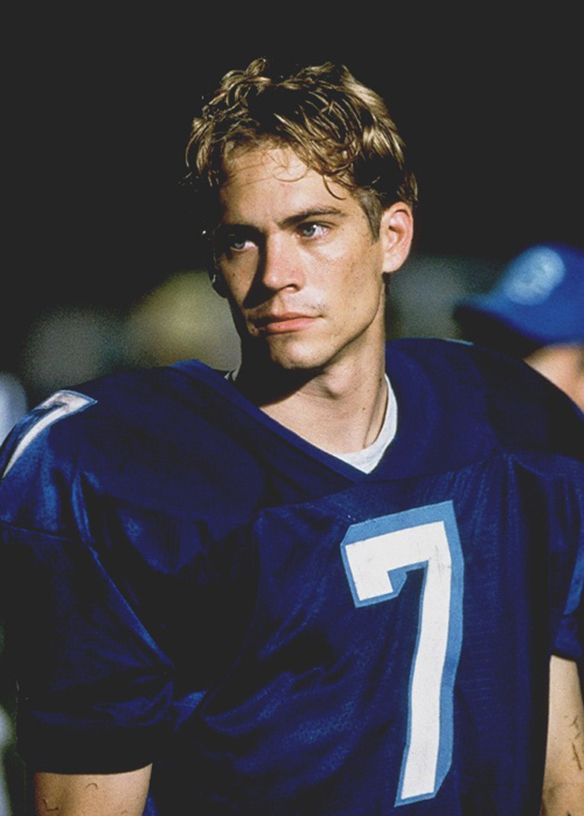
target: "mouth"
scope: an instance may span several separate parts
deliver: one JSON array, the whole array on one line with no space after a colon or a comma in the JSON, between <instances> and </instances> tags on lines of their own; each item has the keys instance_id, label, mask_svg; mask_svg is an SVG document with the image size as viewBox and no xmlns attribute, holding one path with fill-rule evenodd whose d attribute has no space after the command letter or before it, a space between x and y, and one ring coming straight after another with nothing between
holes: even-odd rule
<instances>
[{"instance_id":1,"label":"mouth","mask_svg":"<svg viewBox=\"0 0 584 816\"><path fill-rule=\"evenodd\" d=\"M252 322L260 334L269 335L298 332L310 327L317 319L316 317L300 313L291 312L286 313L270 314L260 317Z\"/></svg>"}]
</instances>

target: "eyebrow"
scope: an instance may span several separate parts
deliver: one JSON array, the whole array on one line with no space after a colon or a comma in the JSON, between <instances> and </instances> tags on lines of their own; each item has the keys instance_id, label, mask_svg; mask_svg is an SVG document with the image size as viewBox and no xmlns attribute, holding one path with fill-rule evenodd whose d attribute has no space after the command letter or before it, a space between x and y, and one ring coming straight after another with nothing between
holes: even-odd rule
<instances>
[{"instance_id":1,"label":"eyebrow","mask_svg":"<svg viewBox=\"0 0 584 816\"><path fill-rule=\"evenodd\" d=\"M280 228L287 228L298 224L316 217L329 216L345 217L346 213L339 209L334 207L313 207L294 214L286 218L282 221L277 223Z\"/></svg>"},{"instance_id":2,"label":"eyebrow","mask_svg":"<svg viewBox=\"0 0 584 816\"><path fill-rule=\"evenodd\" d=\"M282 229L290 228L310 219L326 216L346 217L346 213L335 207L312 207L293 214L287 217L281 221L277 222L278 227ZM251 225L236 222L232 223L227 222L219 225L216 231L221 233L235 229L239 229L255 231L256 228Z\"/></svg>"}]
</instances>

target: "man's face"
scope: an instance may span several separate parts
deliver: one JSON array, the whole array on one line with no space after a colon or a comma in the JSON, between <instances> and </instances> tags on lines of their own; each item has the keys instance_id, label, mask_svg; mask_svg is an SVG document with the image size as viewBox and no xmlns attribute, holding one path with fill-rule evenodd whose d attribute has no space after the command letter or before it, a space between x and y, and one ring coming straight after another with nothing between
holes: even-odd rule
<instances>
[{"instance_id":1,"label":"man's face","mask_svg":"<svg viewBox=\"0 0 584 816\"><path fill-rule=\"evenodd\" d=\"M322 369L349 355L357 355L367 344L383 342L384 289L382 276L384 261L384 241L373 237L367 217L356 198L334 182L326 185L322 176L305 165L291 149L265 146L251 149L235 148L227 163L227 178L220 191L220 216L214 239L216 264L229 299L237 328L242 339L243 360L257 352L267 354L272 363L285 369Z\"/></svg>"}]
</instances>

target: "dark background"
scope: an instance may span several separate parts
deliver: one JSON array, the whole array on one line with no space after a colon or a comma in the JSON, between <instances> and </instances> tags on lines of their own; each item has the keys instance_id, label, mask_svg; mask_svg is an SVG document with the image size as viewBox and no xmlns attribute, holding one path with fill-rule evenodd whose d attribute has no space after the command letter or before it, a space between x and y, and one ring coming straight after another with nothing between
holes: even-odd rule
<instances>
[{"instance_id":1,"label":"dark background","mask_svg":"<svg viewBox=\"0 0 584 816\"><path fill-rule=\"evenodd\" d=\"M408 144L421 189L415 252L487 258L498 264L536 240L558 240L584 247L583 190L582 55L579 20L558 12L512 20L495 9L479 6L462 16L412 3L406 8L388 3L378 7L355 7L350 18L304 6L235 14L224 7L202 13L193 7L122 5L111 13L85 6L28 8L6 28L9 81L5 115L9 258L4 279L0 344L0 366L10 367L31 321L43 310L56 305L86 304L122 310L177 269L191 268L199 263L190 216L178 184L191 117L225 70L243 66L258 54L298 62L340 61L385 96Z\"/></svg>"}]
</instances>

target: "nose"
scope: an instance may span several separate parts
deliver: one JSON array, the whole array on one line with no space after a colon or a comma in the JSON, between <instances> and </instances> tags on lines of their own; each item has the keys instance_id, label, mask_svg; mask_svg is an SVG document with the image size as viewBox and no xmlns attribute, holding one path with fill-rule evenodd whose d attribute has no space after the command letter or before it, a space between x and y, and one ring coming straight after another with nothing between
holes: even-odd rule
<instances>
[{"instance_id":1,"label":"nose","mask_svg":"<svg viewBox=\"0 0 584 816\"><path fill-rule=\"evenodd\" d=\"M265 241L260 258L260 265L258 278L264 288L274 292L286 289L301 289L304 284L304 270L301 255L292 235L272 235Z\"/></svg>"}]
</instances>

